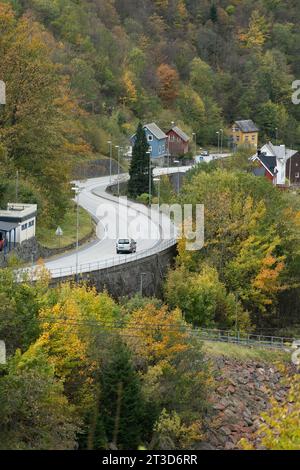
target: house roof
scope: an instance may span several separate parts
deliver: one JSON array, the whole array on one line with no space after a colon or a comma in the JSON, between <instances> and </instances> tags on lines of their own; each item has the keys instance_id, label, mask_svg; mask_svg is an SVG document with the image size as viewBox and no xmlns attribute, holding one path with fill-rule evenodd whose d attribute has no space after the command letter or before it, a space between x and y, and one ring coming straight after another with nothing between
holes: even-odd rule
<instances>
[{"instance_id":1,"label":"house roof","mask_svg":"<svg viewBox=\"0 0 300 470\"><path fill-rule=\"evenodd\" d=\"M257 159L262 159L262 156L273 157L277 158L278 159L285 159L286 161L298 153L298 151L297 150L289 149L284 145L277 146L272 144L272 142L268 142L268 143L264 145L261 149L261 153L259 157L257 154L256 154L251 157L252 162L253 161Z\"/></svg>"},{"instance_id":2,"label":"house roof","mask_svg":"<svg viewBox=\"0 0 300 470\"><path fill-rule=\"evenodd\" d=\"M235 121L235 124L239 127L241 131L245 133L250 132L259 132L259 130L255 123L251 120L238 120L240 121Z\"/></svg>"},{"instance_id":3,"label":"house roof","mask_svg":"<svg viewBox=\"0 0 300 470\"><path fill-rule=\"evenodd\" d=\"M7 210L0 210L0 221L5 222L21 222L29 219L36 216L37 212L37 206L38 205L34 204L7 203Z\"/></svg>"},{"instance_id":4,"label":"house roof","mask_svg":"<svg viewBox=\"0 0 300 470\"><path fill-rule=\"evenodd\" d=\"M263 165L269 172L273 177L275 174L275 170L277 163L276 157L274 156L269 156L261 155L259 158L259 159Z\"/></svg>"},{"instance_id":5,"label":"house roof","mask_svg":"<svg viewBox=\"0 0 300 470\"><path fill-rule=\"evenodd\" d=\"M173 126L167 133L168 134L172 131L176 133L184 142L189 142L190 139L188 135L178 127L177 126Z\"/></svg>"},{"instance_id":6,"label":"house roof","mask_svg":"<svg viewBox=\"0 0 300 470\"><path fill-rule=\"evenodd\" d=\"M287 160L291 158L293 156L299 152L297 150L289 149L284 145L276 146L270 142L264 146L267 150L269 150L268 154L272 155L280 159L284 159Z\"/></svg>"},{"instance_id":7,"label":"house roof","mask_svg":"<svg viewBox=\"0 0 300 470\"><path fill-rule=\"evenodd\" d=\"M147 128L156 138L160 140L162 139L166 139L167 137L167 136L154 122L149 124L144 125L144 128Z\"/></svg>"}]
</instances>

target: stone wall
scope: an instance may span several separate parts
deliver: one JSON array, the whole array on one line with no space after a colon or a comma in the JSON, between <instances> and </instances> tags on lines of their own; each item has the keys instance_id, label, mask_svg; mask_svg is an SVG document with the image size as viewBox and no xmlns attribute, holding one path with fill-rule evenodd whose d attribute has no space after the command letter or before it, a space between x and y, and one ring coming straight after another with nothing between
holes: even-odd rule
<instances>
[{"instance_id":1,"label":"stone wall","mask_svg":"<svg viewBox=\"0 0 300 470\"><path fill-rule=\"evenodd\" d=\"M207 424L207 444L206 449L217 449L230 450L239 449L239 441L244 438L251 442L256 449L260 447L254 435L262 422L260 415L270 407L270 397L272 396L281 404L285 399L288 389L283 382L283 372L277 369L276 365L262 361L240 360L221 356L213 359L212 364L215 374L215 383L214 390L210 397L213 412ZM289 366L291 373L295 373L293 367Z\"/></svg>"},{"instance_id":2,"label":"stone wall","mask_svg":"<svg viewBox=\"0 0 300 470\"><path fill-rule=\"evenodd\" d=\"M111 296L117 299L124 296L132 296L141 291L141 278L142 280L142 292L144 296L161 296L162 292L163 281L170 267L173 263L176 253L176 246L175 246L157 254L121 265L85 274L79 276L79 282L87 282L88 284L96 287L98 291L107 290ZM52 280L52 285L65 281L74 281L74 276L56 280Z\"/></svg>"}]
</instances>

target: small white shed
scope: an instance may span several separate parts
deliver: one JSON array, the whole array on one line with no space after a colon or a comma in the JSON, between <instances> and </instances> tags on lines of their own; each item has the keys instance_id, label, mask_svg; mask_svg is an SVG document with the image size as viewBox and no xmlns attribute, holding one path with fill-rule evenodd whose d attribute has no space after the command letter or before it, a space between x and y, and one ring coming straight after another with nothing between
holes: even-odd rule
<instances>
[{"instance_id":1,"label":"small white shed","mask_svg":"<svg viewBox=\"0 0 300 470\"><path fill-rule=\"evenodd\" d=\"M4 239L3 249L10 251L16 244L20 244L25 241L35 237L36 229L36 223L37 205L33 204L8 203L7 210L0 210L0 245Z\"/></svg>"}]
</instances>

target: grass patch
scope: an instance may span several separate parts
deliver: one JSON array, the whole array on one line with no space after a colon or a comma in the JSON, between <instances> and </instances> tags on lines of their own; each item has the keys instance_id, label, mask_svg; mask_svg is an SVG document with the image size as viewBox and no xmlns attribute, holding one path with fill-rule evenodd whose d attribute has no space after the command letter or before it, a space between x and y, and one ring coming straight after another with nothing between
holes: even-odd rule
<instances>
[{"instance_id":1,"label":"grass patch","mask_svg":"<svg viewBox=\"0 0 300 470\"><path fill-rule=\"evenodd\" d=\"M244 346L240 346L235 344L216 342L208 342L204 341L204 350L208 356L216 357L217 356L224 356L229 358L233 358L239 360L249 360L269 362L285 362L290 361L290 354L283 351L263 349L264 348L252 348Z\"/></svg>"},{"instance_id":2,"label":"grass patch","mask_svg":"<svg viewBox=\"0 0 300 470\"><path fill-rule=\"evenodd\" d=\"M63 231L63 236L59 237L55 234L57 228L52 228L37 226L37 239L42 246L51 249L64 248L76 242L76 227L77 223L76 206L72 205L70 209L66 212L65 216L60 225ZM92 219L89 213L83 209L79 207L79 240L81 240L90 234L93 229L93 224Z\"/></svg>"}]
</instances>

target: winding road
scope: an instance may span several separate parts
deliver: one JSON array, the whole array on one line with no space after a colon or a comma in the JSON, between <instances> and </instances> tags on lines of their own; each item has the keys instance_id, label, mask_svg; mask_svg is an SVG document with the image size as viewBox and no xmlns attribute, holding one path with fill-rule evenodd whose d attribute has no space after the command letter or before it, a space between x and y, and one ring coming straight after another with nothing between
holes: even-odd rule
<instances>
[{"instance_id":1,"label":"winding road","mask_svg":"<svg viewBox=\"0 0 300 470\"><path fill-rule=\"evenodd\" d=\"M157 210L152 210L141 204L134 203L122 198L121 200L107 193L106 189L109 185L109 177L102 177L75 182L80 189L79 196L79 205L90 213L97 224L96 240L91 243L80 248L77 255L75 251L45 261L45 266L50 273L52 278L61 278L78 274L95 271L122 264L158 253L171 246L176 244L176 229L168 217ZM131 237L137 241L137 254L116 255L116 239ZM181 167L183 168L158 169L154 171L154 176L170 173L186 172L190 167ZM121 178L126 178L126 175L121 175Z\"/></svg>"}]
</instances>

